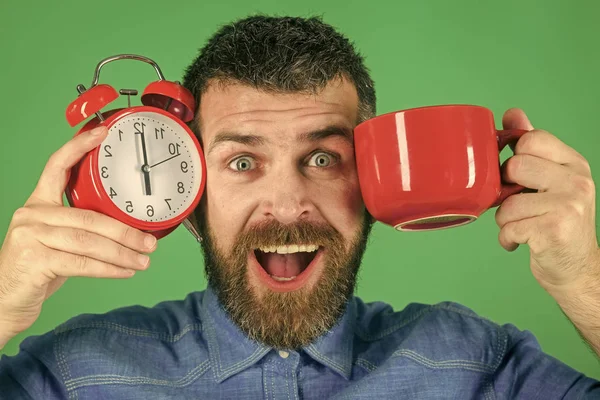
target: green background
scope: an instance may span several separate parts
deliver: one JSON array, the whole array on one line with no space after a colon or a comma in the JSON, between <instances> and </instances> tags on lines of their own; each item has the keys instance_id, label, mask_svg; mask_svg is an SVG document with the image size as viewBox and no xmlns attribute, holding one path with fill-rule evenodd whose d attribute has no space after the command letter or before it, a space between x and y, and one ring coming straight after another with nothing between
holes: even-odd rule
<instances>
[{"instance_id":1,"label":"green background","mask_svg":"<svg viewBox=\"0 0 600 400\"><path fill-rule=\"evenodd\" d=\"M59 2L2 0L0 7L0 233L2 240L13 213L28 198L48 157L76 132L65 123L65 106L76 97L76 84L90 85L95 64L104 57L120 53L137 53L156 59L168 79L177 80L199 49L220 25L252 13L320 15L350 37L366 57L378 90L378 113L417 106L450 103L470 103L491 107L499 125L502 112L513 106L524 108L535 126L550 131L587 157L598 179L599 152L598 119L600 58L598 51L600 2L591 1L378 1L241 1L63 1ZM409 302L433 303L445 300L460 302L498 323L510 322L534 332L545 351L590 376L600 379L599 364L550 296L536 282L529 271L527 246L509 254L499 246L493 211L488 211L476 222L463 227L428 233L400 233L376 223L362 268L357 294L367 301L382 300L401 310ZM153 305L162 300L183 298L188 292L206 288L200 249L182 226L160 242L149 269L128 280L73 278L46 302L40 318L30 330L14 338L2 352L13 355L24 337L45 332L79 313L97 313L132 304ZM151 67L128 61L104 67L101 81L119 88L142 88L156 77Z\"/></svg>"}]
</instances>

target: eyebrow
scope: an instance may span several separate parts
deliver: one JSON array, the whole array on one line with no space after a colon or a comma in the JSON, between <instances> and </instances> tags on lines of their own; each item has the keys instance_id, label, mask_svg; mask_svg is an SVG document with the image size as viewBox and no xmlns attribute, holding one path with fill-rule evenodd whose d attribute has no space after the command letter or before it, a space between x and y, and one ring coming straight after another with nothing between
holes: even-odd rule
<instances>
[{"instance_id":1,"label":"eyebrow","mask_svg":"<svg viewBox=\"0 0 600 400\"><path fill-rule=\"evenodd\" d=\"M315 142L322 140L329 137L340 137L352 145L353 143L353 139L352 130L341 126L333 125L325 128L314 131L305 132L297 136L296 141L300 143ZM238 133L234 132L224 132L216 135L209 147L207 154L211 153L215 147L222 143L229 142L234 142L253 147L263 146L271 143L271 140L262 136Z\"/></svg>"}]
</instances>

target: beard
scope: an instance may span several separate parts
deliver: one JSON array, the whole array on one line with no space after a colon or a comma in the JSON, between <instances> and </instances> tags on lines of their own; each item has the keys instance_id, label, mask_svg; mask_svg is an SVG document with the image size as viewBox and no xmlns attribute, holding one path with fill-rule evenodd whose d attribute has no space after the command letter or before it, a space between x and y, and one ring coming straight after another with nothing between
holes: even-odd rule
<instances>
[{"instance_id":1,"label":"beard","mask_svg":"<svg viewBox=\"0 0 600 400\"><path fill-rule=\"evenodd\" d=\"M238 235L230 252L226 254L218 248L216 238L206 220L204 212L198 213L199 232L203 239L201 243L204 256L205 274L208 282L231 320L251 339L276 349L298 349L307 345L334 327L345 311L347 303L353 295L361 262L374 220L366 210L360 229L348 245L342 235L329 224L300 221L284 225L273 219L257 225ZM255 249L266 246L316 243L326 251L322 260L323 265L322 274L311 290L304 286L295 291L279 293L269 289L259 298L248 280L248 254Z\"/></svg>"}]
</instances>

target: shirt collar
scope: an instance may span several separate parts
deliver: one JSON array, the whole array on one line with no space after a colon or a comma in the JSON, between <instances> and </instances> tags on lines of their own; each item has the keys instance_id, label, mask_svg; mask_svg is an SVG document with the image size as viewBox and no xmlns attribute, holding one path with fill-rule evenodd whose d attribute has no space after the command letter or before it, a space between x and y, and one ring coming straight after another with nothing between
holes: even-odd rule
<instances>
[{"instance_id":1,"label":"shirt collar","mask_svg":"<svg viewBox=\"0 0 600 400\"><path fill-rule=\"evenodd\" d=\"M200 316L203 323L203 331L208 347L209 356L215 380L219 383L255 364L273 349L272 348L250 339L235 325L221 305L213 289L209 285L204 293L200 310ZM350 379L353 355L353 348L354 326L356 319L356 306L355 301L353 297L346 305L345 312L336 325L309 345L302 348L311 358L338 373L346 379Z\"/></svg>"},{"instance_id":2,"label":"shirt collar","mask_svg":"<svg viewBox=\"0 0 600 400\"><path fill-rule=\"evenodd\" d=\"M354 331L357 318L357 309L356 298L352 297L345 305L345 309L343 314L334 327L319 337L312 343L302 349L310 356L310 357L343 376L348 381L351 376L353 361L354 337Z\"/></svg>"}]
</instances>

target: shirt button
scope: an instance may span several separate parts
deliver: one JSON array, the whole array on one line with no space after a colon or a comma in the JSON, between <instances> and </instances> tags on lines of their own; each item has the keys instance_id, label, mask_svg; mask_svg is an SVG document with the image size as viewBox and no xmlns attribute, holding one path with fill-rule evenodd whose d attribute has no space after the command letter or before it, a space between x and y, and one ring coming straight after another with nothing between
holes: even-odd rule
<instances>
[{"instance_id":1,"label":"shirt button","mask_svg":"<svg viewBox=\"0 0 600 400\"><path fill-rule=\"evenodd\" d=\"M285 359L289 356L289 353L285 351L279 351L280 358L281 357Z\"/></svg>"}]
</instances>

